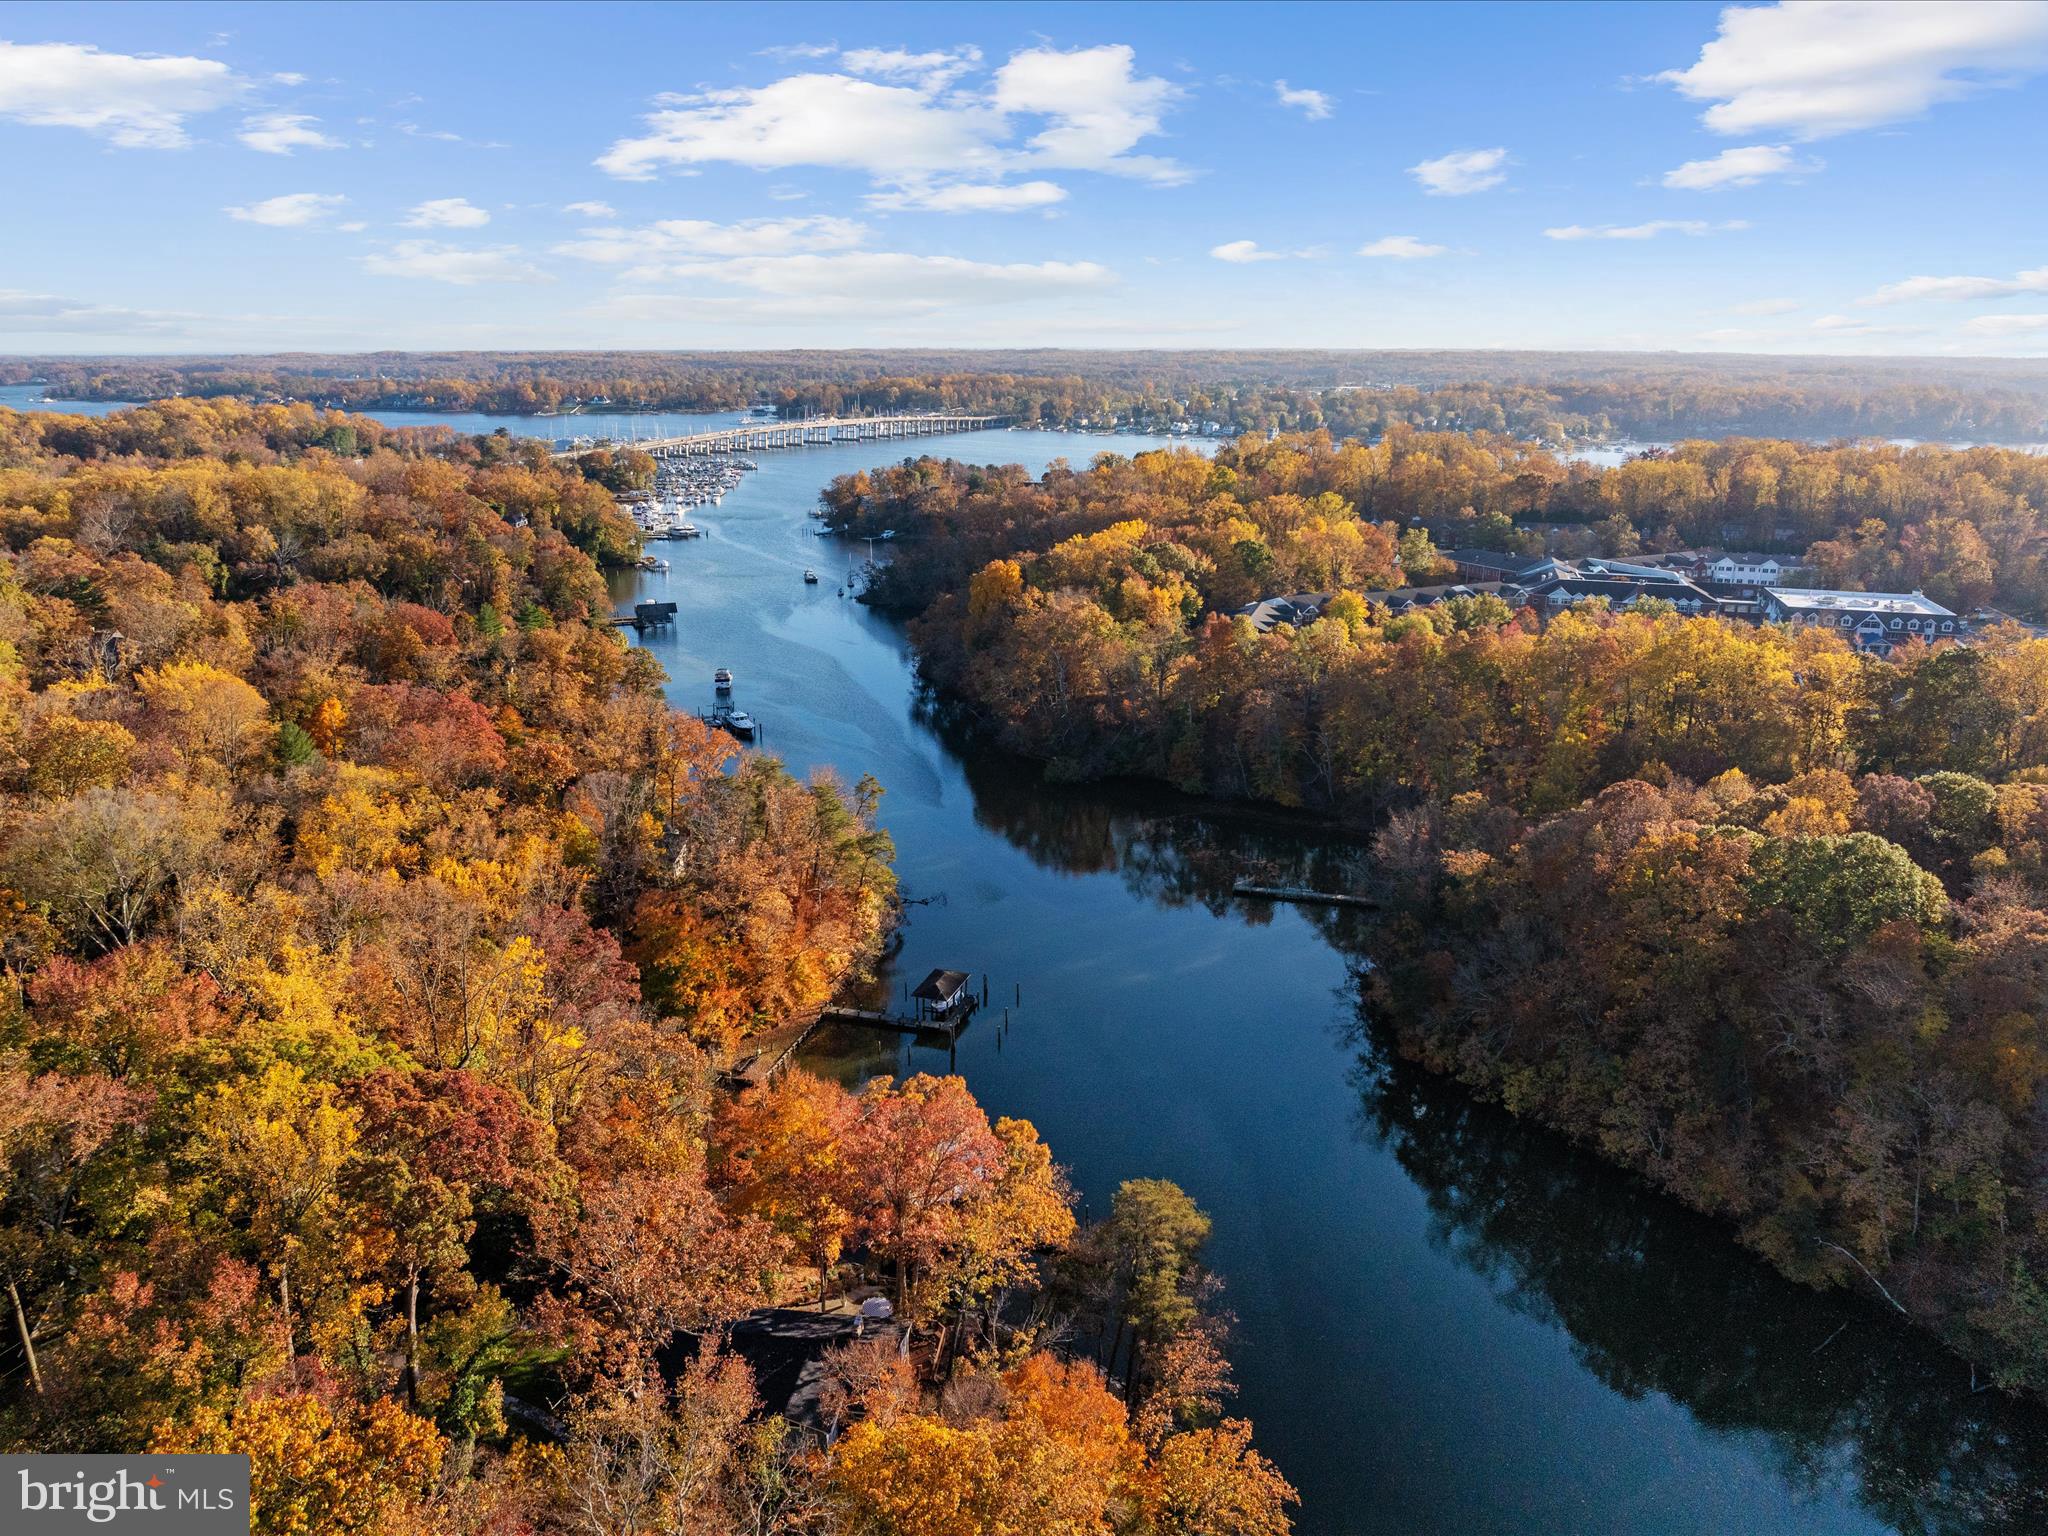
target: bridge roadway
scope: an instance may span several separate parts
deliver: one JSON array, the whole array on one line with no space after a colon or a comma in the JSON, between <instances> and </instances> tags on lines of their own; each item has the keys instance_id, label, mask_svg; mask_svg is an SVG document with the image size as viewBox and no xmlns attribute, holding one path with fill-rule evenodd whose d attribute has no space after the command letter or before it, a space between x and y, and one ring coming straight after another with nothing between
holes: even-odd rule
<instances>
[{"instance_id":1,"label":"bridge roadway","mask_svg":"<svg viewBox=\"0 0 2048 1536\"><path fill-rule=\"evenodd\" d=\"M1007 416L948 412L750 423L719 430L619 444L663 458L699 456L870 440L920 437L975 430L1006 424ZM557 451L555 458L572 458L588 447Z\"/></svg>"}]
</instances>

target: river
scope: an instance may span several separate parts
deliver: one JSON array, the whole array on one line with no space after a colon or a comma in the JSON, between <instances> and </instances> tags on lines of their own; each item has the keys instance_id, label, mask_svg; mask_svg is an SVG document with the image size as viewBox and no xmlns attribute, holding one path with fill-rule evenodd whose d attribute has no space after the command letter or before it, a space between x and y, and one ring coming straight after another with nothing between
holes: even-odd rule
<instances>
[{"instance_id":1,"label":"river","mask_svg":"<svg viewBox=\"0 0 2048 1536\"><path fill-rule=\"evenodd\" d=\"M959 1070L989 1110L1035 1121L1096 1216L1128 1176L1174 1178L1217 1219L1210 1255L1236 1316L1237 1407L1304 1498L1298 1528L1311 1536L1705 1536L1716 1533L2048 1530L2048 1419L1971 1387L1967 1367L1855 1300L1793 1288L1733 1247L1726 1234L1552 1139L1383 1059L1362 1027L1352 969L1360 938L1342 919L1230 897L1236 873L1329 870L1358 851L1282 819L1230 814L1135 787L1049 788L1025 765L951 743L919 696L904 632L838 592L853 551L805 517L827 478L901 456L896 445L861 444L756 455L761 466L718 506L693 512L705 539L656 545L670 572L615 578L615 596L676 600L677 625L647 637L681 708L710 708L714 667L736 671L735 702L764 722L762 746L797 770L876 775L909 909L904 949L880 983L891 996L942 964L989 978L991 1003L948 1052L857 1029L823 1031L804 1049L805 1064L853 1082L876 1071ZM1045 464L1155 446L1156 440L990 431L921 445L969 460Z\"/></svg>"},{"instance_id":2,"label":"river","mask_svg":"<svg viewBox=\"0 0 2048 1536\"><path fill-rule=\"evenodd\" d=\"M768 453L722 505L693 511L705 539L656 545L670 572L613 577L614 597L676 600L676 626L646 637L681 708L708 709L714 667L735 669L735 702L763 720L762 746L798 771L877 776L910 916L903 951L879 984L892 995L939 964L989 977L991 1001L953 1053L863 1031L823 1031L804 1050L805 1064L852 1082L878 1071L959 1070L989 1111L1035 1121L1096 1216L1124 1178L1152 1175L1179 1181L1217 1221L1209 1255L1238 1321L1231 1352L1257 1443L1301 1490L1303 1536L1774 1536L1778 1533L2027 1533L2048 1530L2048 1415L1973 1387L1967 1366L1858 1300L1791 1287L1734 1247L1727 1234L1585 1155L1382 1055L1357 1004L1357 919L1233 899L1229 883L1244 870L1333 879L1358 849L1280 818L1223 812L1146 788L1043 786L1029 766L953 743L920 698L904 632L838 592L855 549L816 534L806 514L831 475L891 461L902 445L867 443ZM919 449L1030 467L1155 446L1154 440L1000 430L933 440Z\"/></svg>"}]
</instances>

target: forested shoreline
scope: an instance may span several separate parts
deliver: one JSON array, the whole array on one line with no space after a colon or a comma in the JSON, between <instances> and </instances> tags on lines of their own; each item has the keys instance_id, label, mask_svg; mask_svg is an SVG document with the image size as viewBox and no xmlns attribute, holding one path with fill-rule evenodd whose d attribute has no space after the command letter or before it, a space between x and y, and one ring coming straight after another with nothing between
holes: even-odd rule
<instances>
[{"instance_id":1,"label":"forested shoreline","mask_svg":"<svg viewBox=\"0 0 2048 1536\"><path fill-rule=\"evenodd\" d=\"M1209 1220L1172 1184L1132 1179L1092 1227L1031 1124L986 1114L958 1078L876 1079L855 1092L797 1071L735 1096L719 1073L751 1031L804 1015L872 966L897 907L878 784L803 783L665 704L659 667L600 624L610 604L596 561L621 547L603 459L562 467L531 443L391 431L337 412L179 400L95 420L0 412L0 1410L0 1443L15 1451L245 1451L253 1457L253 1528L267 1536L666 1531L828 1533L891 1530L943 1506L977 1529L1042 1528L1149 1536L1285 1532L1292 1491L1227 1413L1226 1319L1200 1258ZM800 1426L768 1410L726 1330L743 1315L887 1296L892 1327L829 1351L816 1418Z\"/></svg>"},{"instance_id":2,"label":"forested shoreline","mask_svg":"<svg viewBox=\"0 0 2048 1536\"><path fill-rule=\"evenodd\" d=\"M608 410L734 411L763 402L785 416L956 408L1004 414L1021 426L1216 427L1223 431L1315 431L1375 439L1394 428L1498 432L1555 446L1571 441L1660 441L1692 436L1906 437L2015 443L2048 442L2048 371L2024 361L1677 356L1583 353L1296 351L1085 352L1048 349L983 353L879 350L789 353L403 353L130 359L31 358L0 364L0 383L43 379L55 397L85 400L153 400L177 394L258 401L304 400L345 409L585 413L580 429L602 433Z\"/></svg>"},{"instance_id":3,"label":"forested shoreline","mask_svg":"<svg viewBox=\"0 0 2048 1536\"><path fill-rule=\"evenodd\" d=\"M1696 442L1607 471L1563 466L1519 444L1417 434L1370 446L1307 437L1237 444L1215 458L1157 453L1042 476L924 461L835 482L822 499L833 527L900 530L874 598L912 621L926 675L1004 742L1065 777L1147 777L1211 796L1306 807L1372 837L1383 918L1375 996L1403 1053L1569 1135L1736 1228L1742 1240L1795 1280L1850 1287L1925 1324L2016 1390L2048 1391L2048 1226L2039 1219L2047 1154L2048 644L2015 625L1993 626L1971 647L1908 645L1879 661L1831 633L1594 606L1539 622L1492 597L1462 598L1396 618L1362 594L1437 573L1436 533L1489 532L1504 542L1563 510L1616 543L1758 518L1809 537L1810 560L1976 600L2032 598L2048 468L2025 454ZM1283 591L1335 592L1314 622L1260 634L1234 608Z\"/></svg>"}]
</instances>

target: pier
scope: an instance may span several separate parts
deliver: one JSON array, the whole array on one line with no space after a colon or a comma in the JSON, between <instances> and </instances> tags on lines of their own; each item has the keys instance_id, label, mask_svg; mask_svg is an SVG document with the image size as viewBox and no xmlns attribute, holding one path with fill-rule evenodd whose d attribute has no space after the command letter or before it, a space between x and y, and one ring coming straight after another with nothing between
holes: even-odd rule
<instances>
[{"instance_id":1,"label":"pier","mask_svg":"<svg viewBox=\"0 0 2048 1536\"><path fill-rule=\"evenodd\" d=\"M630 628L639 633L673 624L679 606L675 602L659 601L642 601L637 603L632 614L617 614L601 621L613 628Z\"/></svg>"},{"instance_id":2,"label":"pier","mask_svg":"<svg viewBox=\"0 0 2048 1536\"><path fill-rule=\"evenodd\" d=\"M1008 423L1007 416L953 412L932 412L885 416L836 417L787 422L748 423L724 429L616 444L636 449L660 458L684 458L875 440L905 439L980 430ZM569 460L589 450L587 446L556 451L552 457Z\"/></svg>"},{"instance_id":3,"label":"pier","mask_svg":"<svg viewBox=\"0 0 2048 1536\"><path fill-rule=\"evenodd\" d=\"M903 1033L939 1035L949 1040L955 1039L966 1023L971 1009L963 1008L950 1016L893 1014L884 1011L835 1006L824 1008L821 1018L825 1022L856 1024Z\"/></svg>"},{"instance_id":4,"label":"pier","mask_svg":"<svg viewBox=\"0 0 2048 1536\"><path fill-rule=\"evenodd\" d=\"M1369 897L1347 893L1325 892L1299 887L1261 885L1248 882L1238 882L1233 887L1233 894L1240 897L1252 897L1275 901L1305 904L1321 904L1367 908L1375 907L1377 903Z\"/></svg>"}]
</instances>

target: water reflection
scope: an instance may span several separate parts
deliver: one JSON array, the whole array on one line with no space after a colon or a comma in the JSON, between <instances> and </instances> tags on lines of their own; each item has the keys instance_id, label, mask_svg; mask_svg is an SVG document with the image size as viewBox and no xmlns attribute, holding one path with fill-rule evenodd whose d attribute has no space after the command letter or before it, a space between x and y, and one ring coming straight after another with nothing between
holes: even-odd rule
<instances>
[{"instance_id":1,"label":"water reflection","mask_svg":"<svg viewBox=\"0 0 2048 1536\"><path fill-rule=\"evenodd\" d=\"M1821 1507L1858 1508L1902 1534L2048 1532L2048 1412L1989 1390L1973 1390L1970 1367L1930 1339L1894 1324L1856 1297L1796 1287L1735 1246L1726 1227L1690 1213L1630 1176L1398 1060L1364 1021L1338 1043L1350 1053L1360 1139L1393 1158L1427 1203L1430 1244L1485 1281L1499 1304L1565 1336L1579 1365L1623 1400L1670 1399L1706 1431L1768 1466L1815 1518L1812 1527L1763 1519L1749 1529L1842 1528ZM1047 786L1029 764L970 749L959 754L979 823L1045 867L1066 874L1113 874L1133 896L1163 908L1195 906L1249 925L1271 920L1271 904L1234 897L1231 885L1251 869L1264 881L1355 889L1364 853L1359 843L1284 817L1248 816L1142 786ZM869 1040L844 1042L852 1078L883 1070L943 1070L946 1054ZM1301 909L1362 974L1373 943L1369 913ZM1694 1529L1679 1511L1665 1511L1657 1529Z\"/></svg>"},{"instance_id":2,"label":"water reflection","mask_svg":"<svg viewBox=\"0 0 2048 1536\"><path fill-rule=\"evenodd\" d=\"M954 748L974 796L976 822L1028 854L1037 864L1069 874L1114 873L1135 898L1164 907L1198 906L1219 917L1230 915L1254 925L1270 921L1275 905L1269 900L1235 896L1237 882L1350 892L1363 887L1367 849L1362 840L1293 816L1223 807L1147 784L1124 783L1066 786L1046 783L1037 765L977 744ZM1309 906L1300 909L1335 947L1346 953L1362 953L1364 922L1356 909Z\"/></svg>"},{"instance_id":3,"label":"water reflection","mask_svg":"<svg viewBox=\"0 0 2048 1536\"><path fill-rule=\"evenodd\" d=\"M1990 1391L1972 1391L1968 1367L1932 1341L1888 1322L1845 1293L1819 1294L1791 1285L1730 1243L1726 1230L1496 1107L1475 1103L1454 1086L1391 1057L1361 1024L1355 1073L1364 1133L1389 1150L1427 1196L1434 1240L1488 1280L1503 1303L1568 1331L1581 1364L1621 1395L1667 1394L1716 1432L1760 1439L1785 1480L1814 1490L1851 1480L1859 1503L1903 1533L2038 1532L2048 1529L2048 1427L2040 1410Z\"/></svg>"}]
</instances>

